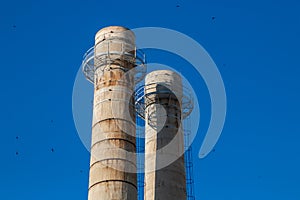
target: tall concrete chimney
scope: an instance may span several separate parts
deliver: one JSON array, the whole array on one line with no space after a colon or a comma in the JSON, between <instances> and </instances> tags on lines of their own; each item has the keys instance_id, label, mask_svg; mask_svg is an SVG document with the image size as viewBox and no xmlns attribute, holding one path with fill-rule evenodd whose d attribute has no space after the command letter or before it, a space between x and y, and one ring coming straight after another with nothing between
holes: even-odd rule
<instances>
[{"instance_id":1,"label":"tall concrete chimney","mask_svg":"<svg viewBox=\"0 0 300 200\"><path fill-rule=\"evenodd\" d=\"M184 158L184 140L182 124L182 111L181 107L182 91L182 83L181 76L174 72L169 70L158 70L150 73L146 76L144 89L145 101L145 156L145 185L144 194L145 200L186 200L186 180Z\"/></svg>"},{"instance_id":2,"label":"tall concrete chimney","mask_svg":"<svg viewBox=\"0 0 300 200\"><path fill-rule=\"evenodd\" d=\"M124 74L135 67L135 38L134 33L126 28L118 26L111 26L102 29L96 34L94 52L94 72L93 76L94 90L93 115L91 151L88 200L137 200L137 186L136 173L131 173L136 171L136 158L129 155L123 152L136 152L135 133L135 112L133 100L134 86L135 88L134 74Z\"/></svg>"}]
</instances>

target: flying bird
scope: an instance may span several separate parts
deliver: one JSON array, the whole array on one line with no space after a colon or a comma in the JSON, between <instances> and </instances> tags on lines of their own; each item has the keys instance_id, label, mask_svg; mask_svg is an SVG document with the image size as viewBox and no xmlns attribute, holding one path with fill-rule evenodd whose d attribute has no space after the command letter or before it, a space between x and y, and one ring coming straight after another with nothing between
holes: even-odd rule
<instances>
[{"instance_id":1,"label":"flying bird","mask_svg":"<svg viewBox=\"0 0 300 200\"><path fill-rule=\"evenodd\" d=\"M181 6L178 5L175 7L179 8Z\"/></svg>"},{"instance_id":2,"label":"flying bird","mask_svg":"<svg viewBox=\"0 0 300 200\"><path fill-rule=\"evenodd\" d=\"M19 152L17 150L16 155L19 155Z\"/></svg>"},{"instance_id":3,"label":"flying bird","mask_svg":"<svg viewBox=\"0 0 300 200\"><path fill-rule=\"evenodd\" d=\"M18 135L17 137L16 135L16 139L19 139Z\"/></svg>"},{"instance_id":4,"label":"flying bird","mask_svg":"<svg viewBox=\"0 0 300 200\"><path fill-rule=\"evenodd\" d=\"M55 149L51 148L51 152L54 152L54 150Z\"/></svg>"},{"instance_id":5,"label":"flying bird","mask_svg":"<svg viewBox=\"0 0 300 200\"><path fill-rule=\"evenodd\" d=\"M216 17L214 16L213 15L212 20L215 20Z\"/></svg>"}]
</instances>

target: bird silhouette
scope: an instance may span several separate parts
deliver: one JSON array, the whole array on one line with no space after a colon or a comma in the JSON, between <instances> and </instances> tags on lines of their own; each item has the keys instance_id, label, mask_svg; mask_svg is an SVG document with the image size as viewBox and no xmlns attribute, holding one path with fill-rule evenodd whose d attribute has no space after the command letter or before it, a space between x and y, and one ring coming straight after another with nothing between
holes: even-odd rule
<instances>
[{"instance_id":1,"label":"bird silhouette","mask_svg":"<svg viewBox=\"0 0 300 200\"><path fill-rule=\"evenodd\" d=\"M55 149L51 148L51 152L54 152L54 150Z\"/></svg>"},{"instance_id":2,"label":"bird silhouette","mask_svg":"<svg viewBox=\"0 0 300 200\"><path fill-rule=\"evenodd\" d=\"M13 25L13 28L16 28L16 25Z\"/></svg>"},{"instance_id":3,"label":"bird silhouette","mask_svg":"<svg viewBox=\"0 0 300 200\"><path fill-rule=\"evenodd\" d=\"M16 155L19 155L19 152L17 150Z\"/></svg>"},{"instance_id":4,"label":"bird silhouette","mask_svg":"<svg viewBox=\"0 0 300 200\"><path fill-rule=\"evenodd\" d=\"M17 137L16 135L16 139L19 139L18 135Z\"/></svg>"},{"instance_id":5,"label":"bird silhouette","mask_svg":"<svg viewBox=\"0 0 300 200\"><path fill-rule=\"evenodd\" d=\"M181 6L178 5L175 7L179 8Z\"/></svg>"},{"instance_id":6,"label":"bird silhouette","mask_svg":"<svg viewBox=\"0 0 300 200\"><path fill-rule=\"evenodd\" d=\"M215 20L217 18L214 16L213 15L212 20Z\"/></svg>"}]
</instances>

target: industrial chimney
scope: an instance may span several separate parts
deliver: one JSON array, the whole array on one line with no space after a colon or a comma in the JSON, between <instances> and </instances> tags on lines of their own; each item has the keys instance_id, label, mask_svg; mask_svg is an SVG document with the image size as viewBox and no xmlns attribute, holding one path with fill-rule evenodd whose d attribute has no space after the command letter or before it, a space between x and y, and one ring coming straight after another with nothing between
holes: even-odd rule
<instances>
[{"instance_id":1,"label":"industrial chimney","mask_svg":"<svg viewBox=\"0 0 300 200\"><path fill-rule=\"evenodd\" d=\"M126 73L135 67L136 58L135 37L134 33L126 28L118 26L111 26L102 29L96 34L94 50L94 66L85 66L84 72L88 80L94 83L93 117L90 168L88 200L133 200L137 199L136 163L136 157L129 157L125 152L136 152L135 133L135 111L133 98L135 83L135 78L133 73ZM117 108L118 112L114 112Z\"/></svg>"},{"instance_id":2,"label":"industrial chimney","mask_svg":"<svg viewBox=\"0 0 300 200\"><path fill-rule=\"evenodd\" d=\"M170 70L158 70L147 74L145 81L144 93L145 97L145 164L145 187L144 194L145 200L156 200L160 199L167 200L186 200L186 181L184 157L184 141L182 121L182 111L181 107L182 91L182 83L180 75Z\"/></svg>"}]
</instances>

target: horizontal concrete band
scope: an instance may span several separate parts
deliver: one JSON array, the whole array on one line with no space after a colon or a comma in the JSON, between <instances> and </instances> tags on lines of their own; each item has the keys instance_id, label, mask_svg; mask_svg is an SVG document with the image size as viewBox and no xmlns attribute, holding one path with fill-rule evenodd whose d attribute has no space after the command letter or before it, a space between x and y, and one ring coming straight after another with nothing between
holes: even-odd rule
<instances>
[{"instance_id":1,"label":"horizontal concrete band","mask_svg":"<svg viewBox=\"0 0 300 200\"><path fill-rule=\"evenodd\" d=\"M135 148L130 148L129 150L128 146L117 146L108 148L99 146L101 147L92 149L91 154L91 163L101 160L126 160L131 162L134 163L136 162L136 157Z\"/></svg>"},{"instance_id":2,"label":"horizontal concrete band","mask_svg":"<svg viewBox=\"0 0 300 200\"><path fill-rule=\"evenodd\" d=\"M119 139L125 140L135 145L136 145L136 136L134 135L130 135L133 133L127 133L123 131L118 131L112 130L114 131L107 130L103 130L96 128L98 129L94 129L94 133L93 131L91 146L92 146L96 143L100 141L102 141L108 139L116 139L121 138ZM135 134L134 131L133 134Z\"/></svg>"},{"instance_id":3,"label":"horizontal concrete band","mask_svg":"<svg viewBox=\"0 0 300 200\"><path fill-rule=\"evenodd\" d=\"M133 121L122 118L108 117L110 118L104 118L106 119L99 120L95 122L94 123L92 127L92 129L98 124L102 123L103 122L110 121L108 120L114 121L112 120L119 121L121 121L129 123L129 124L134 126L135 128L135 123ZM116 122L118 123L120 122Z\"/></svg>"},{"instance_id":4,"label":"horizontal concrete band","mask_svg":"<svg viewBox=\"0 0 300 200\"><path fill-rule=\"evenodd\" d=\"M96 141L91 145L91 149L95 148L93 147L101 143L106 141L113 140L113 141L116 140L120 140L126 142L130 144L134 147L136 147L136 146L135 142L133 142L127 139L118 137L110 137L112 138L107 138L100 140Z\"/></svg>"},{"instance_id":5,"label":"horizontal concrete band","mask_svg":"<svg viewBox=\"0 0 300 200\"><path fill-rule=\"evenodd\" d=\"M113 95L115 95L119 93L121 95L126 95L127 92L128 95L132 95L134 92L133 88L121 86L117 85L119 86L104 87L96 91L96 94L98 95L94 95L98 98L102 93L104 97L105 96L109 95L109 93L113 93Z\"/></svg>"},{"instance_id":6,"label":"horizontal concrete band","mask_svg":"<svg viewBox=\"0 0 300 200\"><path fill-rule=\"evenodd\" d=\"M119 180L129 182L135 185L136 185L137 179L136 171L136 167L130 164L123 162L121 163L115 163L115 165L111 166L108 165L111 163L107 163L108 166L104 165L100 163L97 163L90 167L90 173L89 184L90 186L96 184L94 183L101 182L111 180ZM130 170L133 172L127 172L124 170Z\"/></svg>"},{"instance_id":7,"label":"horizontal concrete band","mask_svg":"<svg viewBox=\"0 0 300 200\"><path fill-rule=\"evenodd\" d=\"M95 141L94 144L91 149L91 153L103 153L98 151L109 150L113 151L120 150L119 154L120 153L122 153L122 151L130 153L134 153L136 151L136 147L135 143L128 142L126 139L120 138L116 138L112 139L107 139L100 142Z\"/></svg>"},{"instance_id":8,"label":"horizontal concrete band","mask_svg":"<svg viewBox=\"0 0 300 200\"><path fill-rule=\"evenodd\" d=\"M94 50L95 48L95 57L106 55L108 59L109 58L113 55L116 55L120 57L125 54L130 55L131 53L132 58L135 58L135 45L133 44L129 45L131 44L124 43L124 41L115 41L109 40L111 41L105 41L105 40L101 42L96 44ZM111 42L113 43L110 43Z\"/></svg>"},{"instance_id":9,"label":"horizontal concrete band","mask_svg":"<svg viewBox=\"0 0 300 200\"><path fill-rule=\"evenodd\" d=\"M136 181L136 166L131 162L126 161L128 160L103 160L105 161L98 162L93 164L90 168L90 175L94 175L95 176L90 176L90 184L92 184L95 182L106 180L114 179L123 180L129 181L135 183Z\"/></svg>"},{"instance_id":10,"label":"horizontal concrete band","mask_svg":"<svg viewBox=\"0 0 300 200\"><path fill-rule=\"evenodd\" d=\"M114 97L110 97L112 98L104 98L100 101L96 103L98 104L94 104L94 109L99 109L97 108L101 106L101 104L108 103L109 103L110 106L114 106L111 104L115 104L118 103L119 105L119 102L125 102L125 105L128 105L128 107L132 107L133 108L135 106L132 100L130 99L126 99Z\"/></svg>"},{"instance_id":11,"label":"horizontal concrete band","mask_svg":"<svg viewBox=\"0 0 300 200\"><path fill-rule=\"evenodd\" d=\"M106 180L102 181L95 183L88 188L88 190L92 189L94 186L105 183L110 182L120 182L128 184L132 186L136 189L137 189L137 186L134 184L130 182L122 180Z\"/></svg>"},{"instance_id":12,"label":"horizontal concrete band","mask_svg":"<svg viewBox=\"0 0 300 200\"><path fill-rule=\"evenodd\" d=\"M134 101L132 96L125 96L124 93L121 95L117 95L117 93L115 93L111 95L104 94L103 96L97 95L99 96L95 97L93 104L94 109L103 109L103 106L105 106L105 110L106 109L110 108L109 112L110 116L112 112L116 117L118 116L116 112L119 110L116 110L118 108L122 106L123 112L121 113L122 115L127 114L127 116L130 111L134 111ZM126 111L128 113L123 113ZM112 109L113 109L115 110L111 110Z\"/></svg>"},{"instance_id":13,"label":"horizontal concrete band","mask_svg":"<svg viewBox=\"0 0 300 200\"><path fill-rule=\"evenodd\" d=\"M102 102L107 99L123 99L127 101L131 101L129 100L133 99L134 92L130 89L127 87L122 86L118 85L119 86L111 86L103 87L95 92L94 99L94 106L101 102Z\"/></svg>"},{"instance_id":14,"label":"horizontal concrete band","mask_svg":"<svg viewBox=\"0 0 300 200\"><path fill-rule=\"evenodd\" d=\"M133 46L135 47L134 39L135 39L134 37L129 39L123 36L124 37L122 37L116 33L114 35L110 35L106 33L106 37L105 35L99 35L95 38L97 41L95 45L95 48L100 47L100 49L102 45L107 45L108 42L112 42L116 44L120 44L121 43L125 45ZM122 33L121 31L120 33ZM127 36L128 38L128 35Z\"/></svg>"},{"instance_id":15,"label":"horizontal concrete band","mask_svg":"<svg viewBox=\"0 0 300 200\"><path fill-rule=\"evenodd\" d=\"M127 81L115 80L104 80L106 81L101 81L96 84L95 86L95 90L99 90L101 88L106 87L117 86L115 85L122 86L131 86L128 88L130 88L135 84Z\"/></svg>"},{"instance_id":16,"label":"horizontal concrete band","mask_svg":"<svg viewBox=\"0 0 300 200\"><path fill-rule=\"evenodd\" d=\"M130 164L131 165L133 166L131 167L137 167L136 162L133 162L125 158L107 158L105 159L97 160L92 163L92 161L90 167L92 167L97 164L107 161L118 160L126 162ZM103 164L101 165L105 165L107 164Z\"/></svg>"},{"instance_id":17,"label":"horizontal concrete band","mask_svg":"<svg viewBox=\"0 0 300 200\"><path fill-rule=\"evenodd\" d=\"M130 184L124 183L126 182L113 181L109 181L101 184L97 184L88 191L88 199L91 200L133 200L137 199L137 188Z\"/></svg>"}]
</instances>

